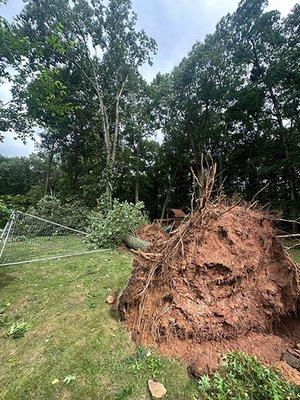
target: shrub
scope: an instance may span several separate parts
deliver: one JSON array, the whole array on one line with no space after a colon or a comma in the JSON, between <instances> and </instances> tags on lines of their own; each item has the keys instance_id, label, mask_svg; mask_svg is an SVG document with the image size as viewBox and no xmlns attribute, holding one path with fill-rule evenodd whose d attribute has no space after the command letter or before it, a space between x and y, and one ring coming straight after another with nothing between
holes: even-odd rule
<instances>
[{"instance_id":1,"label":"shrub","mask_svg":"<svg viewBox=\"0 0 300 400\"><path fill-rule=\"evenodd\" d=\"M87 229L87 223L88 209L84 207L79 203L75 201L64 204L63 205L59 199L52 196L45 196L37 203L35 207L30 207L27 212L30 214L58 223L65 226L84 231ZM17 214L18 225L18 231L15 227L15 233L19 238L34 236L57 235L65 235L72 232L58 226L48 224L42 221L38 221L25 214Z\"/></svg>"},{"instance_id":2,"label":"shrub","mask_svg":"<svg viewBox=\"0 0 300 400\"><path fill-rule=\"evenodd\" d=\"M4 228L9 219L10 215L10 211L2 200L0 198L0 229Z\"/></svg>"},{"instance_id":3,"label":"shrub","mask_svg":"<svg viewBox=\"0 0 300 400\"><path fill-rule=\"evenodd\" d=\"M21 211L23 211L27 210L30 205L30 201L28 197L24 195L17 195L13 196L9 195L4 195L0 196L0 229L5 227L5 226L8 221L12 211L17 209Z\"/></svg>"},{"instance_id":4,"label":"shrub","mask_svg":"<svg viewBox=\"0 0 300 400\"><path fill-rule=\"evenodd\" d=\"M48 220L59 223L65 226L84 231L87 229L88 222L87 224L89 210L78 201L70 198L66 203L62 203L58 198L51 196L45 196L39 200L35 206L30 206L26 201L25 196L2 196L0 199L0 228L3 228L8 220L12 210L24 211ZM24 236L43 235L46 226L44 222L39 224L30 217L22 214L18 214L18 232L15 232L19 237ZM68 232L62 228L51 226L50 232L53 234L65 234Z\"/></svg>"},{"instance_id":5,"label":"shrub","mask_svg":"<svg viewBox=\"0 0 300 400\"><path fill-rule=\"evenodd\" d=\"M58 198L51 196L44 196L36 205L36 206L29 209L27 212L38 216L61 224L70 227L77 229L82 229L86 228L87 224L88 209L79 202L75 200L70 200L63 204Z\"/></svg>"},{"instance_id":6,"label":"shrub","mask_svg":"<svg viewBox=\"0 0 300 400\"><path fill-rule=\"evenodd\" d=\"M218 372L214 373L212 377L204 376L200 379L199 384L201 395L201 399L206 400L212 400L216 399L225 400L273 400L300 399L300 391L294 386L282 380L275 371L260 364L255 357L251 357L245 354L236 352L231 352L226 357Z\"/></svg>"},{"instance_id":7,"label":"shrub","mask_svg":"<svg viewBox=\"0 0 300 400\"><path fill-rule=\"evenodd\" d=\"M122 243L127 234L132 232L139 227L147 222L147 217L143 214L144 205L141 201L136 204L128 203L127 201L123 202L119 202L118 200L114 200L113 205L111 209L102 207L101 211L92 213L90 217L90 224L88 240L94 248L101 248L112 247Z\"/></svg>"}]
</instances>

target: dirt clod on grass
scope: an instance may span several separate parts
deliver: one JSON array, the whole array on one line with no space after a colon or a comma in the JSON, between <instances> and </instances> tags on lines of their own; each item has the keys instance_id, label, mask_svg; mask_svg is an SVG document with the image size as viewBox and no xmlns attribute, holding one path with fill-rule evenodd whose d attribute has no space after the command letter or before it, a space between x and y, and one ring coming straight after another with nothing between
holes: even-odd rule
<instances>
[{"instance_id":1,"label":"dirt clod on grass","mask_svg":"<svg viewBox=\"0 0 300 400\"><path fill-rule=\"evenodd\" d=\"M295 314L299 295L298 267L290 258L277 238L270 217L265 212L253 209L245 204L234 205L221 201L207 204L192 214L190 218L168 237L160 235L146 252L135 252L134 270L126 288L120 297L119 314L137 342L158 347L165 353L182 358L188 363L195 362L208 364L208 368L217 366L220 357L232 348L239 349L259 356L261 360L270 363L280 360L281 355L292 339L276 336L273 331L283 318ZM268 348L269 336L275 339Z\"/></svg>"}]
</instances>

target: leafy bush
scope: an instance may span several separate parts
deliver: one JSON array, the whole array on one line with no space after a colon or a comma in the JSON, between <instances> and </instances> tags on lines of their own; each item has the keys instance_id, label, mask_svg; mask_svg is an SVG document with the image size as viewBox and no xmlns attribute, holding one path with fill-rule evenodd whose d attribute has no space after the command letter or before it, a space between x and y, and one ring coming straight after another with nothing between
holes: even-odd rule
<instances>
[{"instance_id":1,"label":"leafy bush","mask_svg":"<svg viewBox=\"0 0 300 400\"><path fill-rule=\"evenodd\" d=\"M3 228L8 220L12 210L17 210L29 213L51 221L59 223L65 226L84 231L87 229L87 223L89 210L78 201L70 198L66 203L62 203L58 198L51 196L46 196L40 199L35 206L30 206L29 200L24 196L17 195L19 196L0 196L0 228ZM42 234L45 229L45 224L33 223L32 218L22 214L18 214L18 224L19 230L17 233L20 237L23 236L37 235ZM60 234L63 230L63 234L67 234L67 230L52 226L53 234Z\"/></svg>"},{"instance_id":2,"label":"leafy bush","mask_svg":"<svg viewBox=\"0 0 300 400\"><path fill-rule=\"evenodd\" d=\"M199 387L203 400L251 400L291 400L300 399L300 392L298 388L282 380L276 372L269 368L262 366L255 357L251 357L242 353L232 352L226 356L218 372L214 373L212 377L204 376L199 380Z\"/></svg>"},{"instance_id":3,"label":"leafy bush","mask_svg":"<svg viewBox=\"0 0 300 400\"><path fill-rule=\"evenodd\" d=\"M30 213L38 216L61 224L70 227L77 229L82 229L86 228L87 224L88 209L79 202L75 200L70 200L64 204L57 198L52 196L44 196L36 205L35 207L29 208L28 213Z\"/></svg>"},{"instance_id":4,"label":"leafy bush","mask_svg":"<svg viewBox=\"0 0 300 400\"><path fill-rule=\"evenodd\" d=\"M10 213L9 209L7 207L4 202L0 199L0 229L4 228L9 219Z\"/></svg>"},{"instance_id":5,"label":"leafy bush","mask_svg":"<svg viewBox=\"0 0 300 400\"><path fill-rule=\"evenodd\" d=\"M18 195L20 194L12 196L13 195L2 195L0 196L0 200L6 205L8 209L13 210L17 209L21 211L25 211L33 204L32 201L29 196L25 195Z\"/></svg>"},{"instance_id":6,"label":"leafy bush","mask_svg":"<svg viewBox=\"0 0 300 400\"><path fill-rule=\"evenodd\" d=\"M98 212L93 212L90 217L90 232L88 239L91 244L94 248L99 248L112 247L122 243L127 234L133 231L142 225L147 223L147 219L143 212L144 205L141 201L136 204L128 203L127 201L123 202L119 202L118 200L114 200L112 208L104 207Z\"/></svg>"},{"instance_id":7,"label":"leafy bush","mask_svg":"<svg viewBox=\"0 0 300 400\"><path fill-rule=\"evenodd\" d=\"M87 229L87 223L88 209L84 207L79 203L75 201L64 204L57 198L50 196L45 196L39 201L35 207L30 207L27 211L27 213L58 223L65 226L84 231ZM65 235L72 232L58 226L49 224L45 222L36 220L25 214L18 213L15 217L18 221L17 228L15 226L15 234L20 239L23 237L37 236L52 235Z\"/></svg>"},{"instance_id":8,"label":"leafy bush","mask_svg":"<svg viewBox=\"0 0 300 400\"><path fill-rule=\"evenodd\" d=\"M0 229L5 227L5 226L9 219L10 215L12 211L17 209L21 211L23 211L27 210L30 205L30 201L28 197L24 195L14 195L16 196L8 195L3 195L1 196L0 197Z\"/></svg>"}]
</instances>

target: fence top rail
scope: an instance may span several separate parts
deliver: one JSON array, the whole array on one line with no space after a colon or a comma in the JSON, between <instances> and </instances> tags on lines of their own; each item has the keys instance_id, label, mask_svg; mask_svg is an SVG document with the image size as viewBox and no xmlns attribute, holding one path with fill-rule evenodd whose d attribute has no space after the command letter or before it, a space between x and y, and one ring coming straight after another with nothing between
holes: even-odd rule
<instances>
[{"instance_id":1,"label":"fence top rail","mask_svg":"<svg viewBox=\"0 0 300 400\"><path fill-rule=\"evenodd\" d=\"M29 260L19 261L7 263L0 263L0 267L19 265L37 262L47 261L56 260L63 258L71 257L97 253L98 252L103 252L112 250L110 249L98 249L96 250L91 250L83 252L80 252L69 254L44 258L33 259Z\"/></svg>"},{"instance_id":2,"label":"fence top rail","mask_svg":"<svg viewBox=\"0 0 300 400\"><path fill-rule=\"evenodd\" d=\"M52 224L60 227L80 234L87 235L88 233L84 231L79 230L72 228L66 226L41 217L39 217L35 215L24 212L17 210L14 212L18 213L34 218L35 218L44 222Z\"/></svg>"}]
</instances>

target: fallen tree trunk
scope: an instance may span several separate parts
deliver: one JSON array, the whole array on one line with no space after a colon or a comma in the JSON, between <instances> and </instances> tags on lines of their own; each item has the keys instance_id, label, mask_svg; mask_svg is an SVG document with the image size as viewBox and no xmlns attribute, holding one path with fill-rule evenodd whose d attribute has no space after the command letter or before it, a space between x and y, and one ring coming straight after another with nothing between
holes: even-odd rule
<instances>
[{"instance_id":1,"label":"fallen tree trunk","mask_svg":"<svg viewBox=\"0 0 300 400\"><path fill-rule=\"evenodd\" d=\"M125 244L130 248L136 250L146 250L149 246L150 248L151 243L147 241L141 239L130 234L127 234L124 240Z\"/></svg>"}]
</instances>

